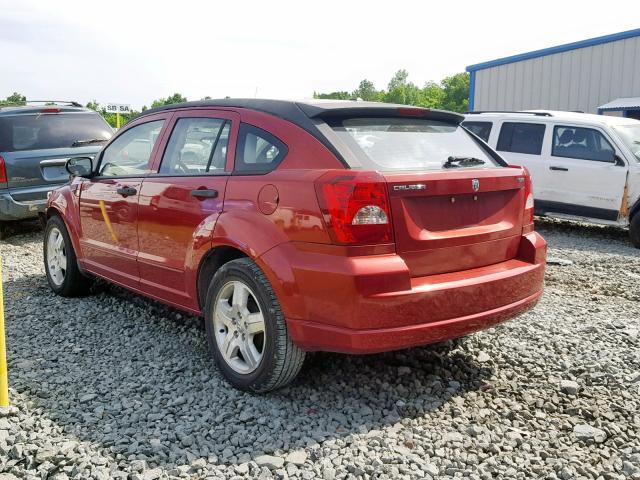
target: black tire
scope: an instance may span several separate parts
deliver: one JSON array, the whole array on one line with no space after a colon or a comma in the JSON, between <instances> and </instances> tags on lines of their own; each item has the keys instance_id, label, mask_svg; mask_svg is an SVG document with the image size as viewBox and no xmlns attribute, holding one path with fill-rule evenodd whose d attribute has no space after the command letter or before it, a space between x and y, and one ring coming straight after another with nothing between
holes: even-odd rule
<instances>
[{"instance_id":1,"label":"black tire","mask_svg":"<svg viewBox=\"0 0 640 480\"><path fill-rule=\"evenodd\" d=\"M435 343L426 346L432 350L441 352L445 353L449 352L459 347L463 346L466 339L467 336L459 337L441 342Z\"/></svg>"},{"instance_id":2,"label":"black tire","mask_svg":"<svg viewBox=\"0 0 640 480\"><path fill-rule=\"evenodd\" d=\"M261 269L250 258L240 258L226 263L216 272L208 288L205 309L205 321L207 338L212 355L220 371L229 383L240 390L262 393L281 388L295 379L303 364L306 353L294 344L288 334L286 323L278 301L271 285ZM242 374L233 369L221 353L216 337L216 328L214 324L214 307L219 294L231 281L240 281L250 288L256 299L264 320L265 332L262 342L262 357L257 367L250 373Z\"/></svg>"},{"instance_id":3,"label":"black tire","mask_svg":"<svg viewBox=\"0 0 640 480\"><path fill-rule=\"evenodd\" d=\"M73 297L82 296L88 294L94 279L83 274L80 270L77 263L77 258L71 240L64 222L58 215L53 215L48 220L45 228L43 245L45 273L50 287L56 294L67 297ZM66 270L62 281L55 281L53 277L48 263L49 253L49 238L56 229L61 234L64 244L64 252L66 256Z\"/></svg>"},{"instance_id":4,"label":"black tire","mask_svg":"<svg viewBox=\"0 0 640 480\"><path fill-rule=\"evenodd\" d=\"M0 221L0 240L4 240L8 238L9 237L11 233L10 224L7 222Z\"/></svg>"},{"instance_id":5,"label":"black tire","mask_svg":"<svg viewBox=\"0 0 640 480\"><path fill-rule=\"evenodd\" d=\"M631 218L629 229L629 235L631 242L635 248L640 248L640 211Z\"/></svg>"}]
</instances>

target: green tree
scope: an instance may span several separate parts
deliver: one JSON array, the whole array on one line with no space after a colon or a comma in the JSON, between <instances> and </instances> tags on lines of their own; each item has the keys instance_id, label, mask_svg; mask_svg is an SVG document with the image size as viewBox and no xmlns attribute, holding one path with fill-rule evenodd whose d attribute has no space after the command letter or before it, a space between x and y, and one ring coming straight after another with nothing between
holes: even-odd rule
<instances>
[{"instance_id":1,"label":"green tree","mask_svg":"<svg viewBox=\"0 0 640 480\"><path fill-rule=\"evenodd\" d=\"M21 105L26 103L26 96L20 94L16 92L13 93L13 94L6 97L6 100L2 101L0 99L0 105Z\"/></svg>"},{"instance_id":2,"label":"green tree","mask_svg":"<svg viewBox=\"0 0 640 480\"><path fill-rule=\"evenodd\" d=\"M365 101L381 101L383 98L384 92L380 92L376 90L374 84L369 79L363 79L360 83L357 89L353 91L352 98L359 98Z\"/></svg>"},{"instance_id":3,"label":"green tree","mask_svg":"<svg viewBox=\"0 0 640 480\"><path fill-rule=\"evenodd\" d=\"M346 91L338 91L336 92L326 93L322 93L314 92L313 97L317 99L329 99L348 100L352 98L351 94Z\"/></svg>"},{"instance_id":4,"label":"green tree","mask_svg":"<svg viewBox=\"0 0 640 480\"><path fill-rule=\"evenodd\" d=\"M92 109L92 110L96 111L100 111L100 106L98 102L94 99L95 100L90 101L86 104L86 108Z\"/></svg>"},{"instance_id":5,"label":"green tree","mask_svg":"<svg viewBox=\"0 0 640 480\"><path fill-rule=\"evenodd\" d=\"M408 77L408 70L402 69L396 72L390 81L388 85L388 91L390 92L398 87L406 86Z\"/></svg>"},{"instance_id":6,"label":"green tree","mask_svg":"<svg viewBox=\"0 0 640 480\"><path fill-rule=\"evenodd\" d=\"M327 93L314 92L314 98L351 99L361 98L365 100L412 105L428 108L436 108L462 112L468 110L469 80L469 74L464 72L447 77L440 82L429 81L421 88L408 80L408 71L400 68L389 81L387 90L376 90L372 82L366 79L361 81L357 89L353 91L351 95L342 91Z\"/></svg>"},{"instance_id":7,"label":"green tree","mask_svg":"<svg viewBox=\"0 0 640 480\"><path fill-rule=\"evenodd\" d=\"M421 98L419 106L427 108L441 108L444 100L444 93L442 88L439 84L435 82L429 81L424 86L421 91Z\"/></svg>"},{"instance_id":8,"label":"green tree","mask_svg":"<svg viewBox=\"0 0 640 480\"><path fill-rule=\"evenodd\" d=\"M412 82L408 82L408 72L402 68L396 72L388 84L388 90L384 96L382 101L389 103L394 103L410 105L420 105L421 101L422 93L420 88Z\"/></svg>"},{"instance_id":9,"label":"green tree","mask_svg":"<svg viewBox=\"0 0 640 480\"><path fill-rule=\"evenodd\" d=\"M446 78L442 80L441 84L443 89L444 95L442 106L443 109L459 112L466 112L468 109L469 85L470 78L468 72L462 72Z\"/></svg>"},{"instance_id":10,"label":"green tree","mask_svg":"<svg viewBox=\"0 0 640 480\"><path fill-rule=\"evenodd\" d=\"M187 102L187 98L178 93L174 93L174 94L166 98L162 98L152 101L151 108L178 103Z\"/></svg>"}]
</instances>

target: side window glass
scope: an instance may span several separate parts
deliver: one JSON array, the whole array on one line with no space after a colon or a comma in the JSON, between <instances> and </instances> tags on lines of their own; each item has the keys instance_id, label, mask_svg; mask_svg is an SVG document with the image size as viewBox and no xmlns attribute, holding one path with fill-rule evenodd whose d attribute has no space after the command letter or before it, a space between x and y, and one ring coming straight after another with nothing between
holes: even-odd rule
<instances>
[{"instance_id":1,"label":"side window glass","mask_svg":"<svg viewBox=\"0 0 640 480\"><path fill-rule=\"evenodd\" d=\"M230 122L224 119L206 118L181 118L176 123L164 153L159 173L179 176L223 172L225 168L227 147L229 138Z\"/></svg>"},{"instance_id":2,"label":"side window glass","mask_svg":"<svg viewBox=\"0 0 640 480\"><path fill-rule=\"evenodd\" d=\"M246 124L241 124L235 163L235 171L246 173L266 173L274 169L282 160L288 151L286 145L278 139L269 133L256 127Z\"/></svg>"},{"instance_id":3,"label":"side window glass","mask_svg":"<svg viewBox=\"0 0 640 480\"><path fill-rule=\"evenodd\" d=\"M541 155L542 146L545 130L545 124L506 122L502 124L496 150L500 151L518 153L537 155Z\"/></svg>"},{"instance_id":4,"label":"side window glass","mask_svg":"<svg viewBox=\"0 0 640 480\"><path fill-rule=\"evenodd\" d=\"M552 156L607 162L614 162L615 155L615 151L613 147L601 132L593 129L577 127L563 126L555 126L554 130L552 152Z\"/></svg>"},{"instance_id":5,"label":"side window glass","mask_svg":"<svg viewBox=\"0 0 640 480\"><path fill-rule=\"evenodd\" d=\"M150 172L150 157L165 120L158 120L135 126L124 132L109 145L105 149L101 158L100 175L107 176L136 176L145 175Z\"/></svg>"},{"instance_id":6,"label":"side window glass","mask_svg":"<svg viewBox=\"0 0 640 480\"><path fill-rule=\"evenodd\" d=\"M462 123L462 125L486 142L488 141L492 127L492 122L466 121Z\"/></svg>"}]
</instances>

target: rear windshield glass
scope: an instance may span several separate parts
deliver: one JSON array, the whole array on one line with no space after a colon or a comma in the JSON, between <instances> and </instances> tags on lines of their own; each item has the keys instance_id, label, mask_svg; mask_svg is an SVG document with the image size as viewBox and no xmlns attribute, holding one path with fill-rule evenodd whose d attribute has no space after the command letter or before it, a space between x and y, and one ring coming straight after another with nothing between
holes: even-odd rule
<instances>
[{"instance_id":1,"label":"rear windshield glass","mask_svg":"<svg viewBox=\"0 0 640 480\"><path fill-rule=\"evenodd\" d=\"M0 117L0 151L8 152L12 151L35 150L55 148L66 148L78 146L94 145L98 146L102 144L91 140L109 140L112 135L112 130L98 114L90 113L54 113L49 114L20 115Z\"/></svg>"},{"instance_id":2,"label":"rear windshield glass","mask_svg":"<svg viewBox=\"0 0 640 480\"><path fill-rule=\"evenodd\" d=\"M461 126L429 119L397 118L351 118L341 120L333 124L332 128L340 138L355 154L361 165L351 165L352 168L363 168L381 171L408 171L441 169L449 157L472 158L484 161L473 164L473 168L493 167L497 165L478 144Z\"/></svg>"}]
</instances>

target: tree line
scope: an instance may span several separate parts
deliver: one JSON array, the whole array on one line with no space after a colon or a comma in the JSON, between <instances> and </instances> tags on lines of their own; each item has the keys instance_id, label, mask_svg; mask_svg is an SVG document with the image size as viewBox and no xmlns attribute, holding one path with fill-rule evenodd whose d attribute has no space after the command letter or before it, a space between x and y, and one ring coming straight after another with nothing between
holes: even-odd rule
<instances>
[{"instance_id":1,"label":"tree line","mask_svg":"<svg viewBox=\"0 0 640 480\"><path fill-rule=\"evenodd\" d=\"M372 82L367 79L362 80L357 88L352 91L340 91L328 93L314 92L314 98L323 99L333 99L352 100L361 99L365 101L373 101L403 104L431 108L443 109L462 113L468 111L469 81L469 73L463 72L445 78L439 82L427 81L422 88L408 80L408 70L401 69L396 72L389 82L386 90L377 90Z\"/></svg>"},{"instance_id":2,"label":"tree line","mask_svg":"<svg viewBox=\"0 0 640 480\"><path fill-rule=\"evenodd\" d=\"M444 79L439 82L427 81L422 88L408 80L408 72L402 68L396 72L388 84L387 89L377 90L372 82L366 79L362 80L356 89L352 91L341 91L326 93L313 92L314 98L323 99L360 100L403 104L431 108L436 108L464 113L468 109L469 79L468 73L459 73ZM141 112L151 108L178 103L186 102L187 98L179 93L175 93L170 96L154 100L149 107L143 106L140 111L133 111L128 114L121 114L121 125L138 116ZM116 114L106 112L105 107L94 100L87 103L86 107L99 112L112 127L116 127ZM28 101L25 95L15 92L4 100L0 100L0 106L15 105L24 105ZM201 100L208 100L212 98L207 96Z\"/></svg>"}]
</instances>

